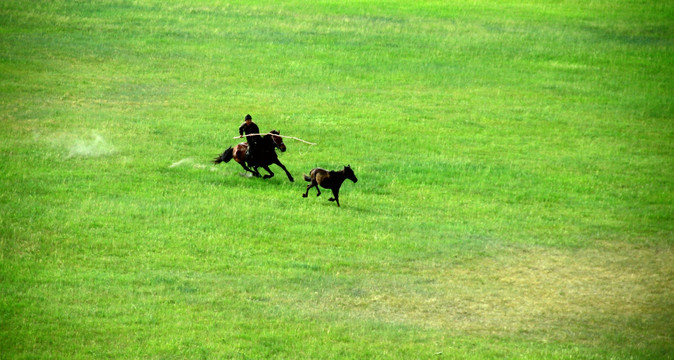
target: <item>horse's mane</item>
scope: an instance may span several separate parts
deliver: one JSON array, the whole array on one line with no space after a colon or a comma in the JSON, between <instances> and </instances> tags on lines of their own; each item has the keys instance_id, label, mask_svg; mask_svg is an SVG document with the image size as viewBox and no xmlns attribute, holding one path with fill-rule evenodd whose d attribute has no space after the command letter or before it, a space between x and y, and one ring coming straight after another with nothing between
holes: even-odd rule
<instances>
[{"instance_id":1,"label":"horse's mane","mask_svg":"<svg viewBox=\"0 0 674 360\"><path fill-rule=\"evenodd\" d=\"M276 135L280 135L280 132L276 130L272 130L270 131L261 138L268 142L273 142L272 136Z\"/></svg>"},{"instance_id":2,"label":"horse's mane","mask_svg":"<svg viewBox=\"0 0 674 360\"><path fill-rule=\"evenodd\" d=\"M265 134L262 138L262 144L261 144L264 149L262 149L267 151L271 150L275 150L275 146L274 141L272 138L273 135L280 135L280 132L277 130L272 130Z\"/></svg>"}]
</instances>

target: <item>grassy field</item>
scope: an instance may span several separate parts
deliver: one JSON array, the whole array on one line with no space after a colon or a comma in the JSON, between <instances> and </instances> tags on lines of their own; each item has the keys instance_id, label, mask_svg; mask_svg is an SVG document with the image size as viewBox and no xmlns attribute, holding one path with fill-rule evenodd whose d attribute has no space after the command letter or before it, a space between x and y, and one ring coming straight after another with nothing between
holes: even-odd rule
<instances>
[{"instance_id":1,"label":"grassy field","mask_svg":"<svg viewBox=\"0 0 674 360\"><path fill-rule=\"evenodd\" d=\"M674 344L674 4L664 1L287 1L19 1L0 1L0 358L296 359L672 359ZM261 128L315 142L316 147L286 138L287 152L279 156L298 181L291 184L279 168L271 180L244 177L238 164L211 165L210 160L238 140L232 139L247 112ZM306 184L300 178L315 166L338 170L350 163L360 182L343 184L339 209L327 196L302 198Z\"/></svg>"}]
</instances>

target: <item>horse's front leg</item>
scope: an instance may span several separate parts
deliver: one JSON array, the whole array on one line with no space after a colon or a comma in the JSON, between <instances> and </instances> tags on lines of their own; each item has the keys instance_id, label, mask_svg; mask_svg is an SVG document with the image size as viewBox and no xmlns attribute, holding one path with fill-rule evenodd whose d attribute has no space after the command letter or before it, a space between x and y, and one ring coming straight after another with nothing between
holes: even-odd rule
<instances>
[{"instance_id":1,"label":"horse's front leg","mask_svg":"<svg viewBox=\"0 0 674 360\"><path fill-rule=\"evenodd\" d=\"M268 179L273 177L274 175L274 174L270 169L268 166L262 166L262 168L266 170L269 174L263 176L263 179Z\"/></svg>"},{"instance_id":2,"label":"horse's front leg","mask_svg":"<svg viewBox=\"0 0 674 360\"><path fill-rule=\"evenodd\" d=\"M329 199L329 201L333 201L337 203L338 207L340 207L339 201L338 199L339 191L339 187L332 189L333 197Z\"/></svg>"},{"instance_id":3,"label":"horse's front leg","mask_svg":"<svg viewBox=\"0 0 674 360\"><path fill-rule=\"evenodd\" d=\"M284 170L290 182L294 182L294 178L292 176L283 164L277 159L274 163L275 164L279 166L282 170Z\"/></svg>"}]
</instances>

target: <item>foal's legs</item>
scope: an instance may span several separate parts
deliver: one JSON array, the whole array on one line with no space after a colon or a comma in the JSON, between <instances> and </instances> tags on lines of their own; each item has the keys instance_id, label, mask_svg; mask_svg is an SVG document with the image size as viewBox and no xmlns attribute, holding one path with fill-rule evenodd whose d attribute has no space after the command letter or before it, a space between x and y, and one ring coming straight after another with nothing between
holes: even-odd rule
<instances>
[{"instance_id":1,"label":"foal's legs","mask_svg":"<svg viewBox=\"0 0 674 360\"><path fill-rule=\"evenodd\" d=\"M339 208L340 206L338 198L339 192L339 187L332 189L333 197L328 200L331 201L335 201L337 204Z\"/></svg>"},{"instance_id":2,"label":"foal's legs","mask_svg":"<svg viewBox=\"0 0 674 360\"><path fill-rule=\"evenodd\" d=\"M306 192L302 196L306 198L308 195L308 193L311 188L314 187L317 189L317 196L320 196L321 194L320 189L317 182L316 182L315 178L313 179L312 179L310 184L308 186L307 184Z\"/></svg>"}]
</instances>

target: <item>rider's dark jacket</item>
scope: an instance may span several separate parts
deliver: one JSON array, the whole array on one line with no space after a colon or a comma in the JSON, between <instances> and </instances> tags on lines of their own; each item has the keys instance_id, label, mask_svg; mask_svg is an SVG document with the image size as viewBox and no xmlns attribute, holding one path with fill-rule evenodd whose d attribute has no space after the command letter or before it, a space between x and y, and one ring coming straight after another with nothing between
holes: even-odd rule
<instances>
[{"instance_id":1,"label":"rider's dark jacket","mask_svg":"<svg viewBox=\"0 0 674 360\"><path fill-rule=\"evenodd\" d=\"M247 135L252 134L259 134L260 132L258 126L253 122L251 122L249 126L245 121L239 128L239 134L242 135L245 133ZM258 144L261 138L259 135L254 135L256 136L247 136L246 138L248 143L251 144Z\"/></svg>"},{"instance_id":2,"label":"rider's dark jacket","mask_svg":"<svg viewBox=\"0 0 674 360\"><path fill-rule=\"evenodd\" d=\"M261 142L262 138L258 135L248 136L246 138L249 146L246 152L246 157L247 161L254 161L254 159L257 155L258 150L258 146ZM259 134L260 132L258 127L252 120L249 126L245 121L239 128L239 134L242 135L245 133L247 135L252 134Z\"/></svg>"}]
</instances>

